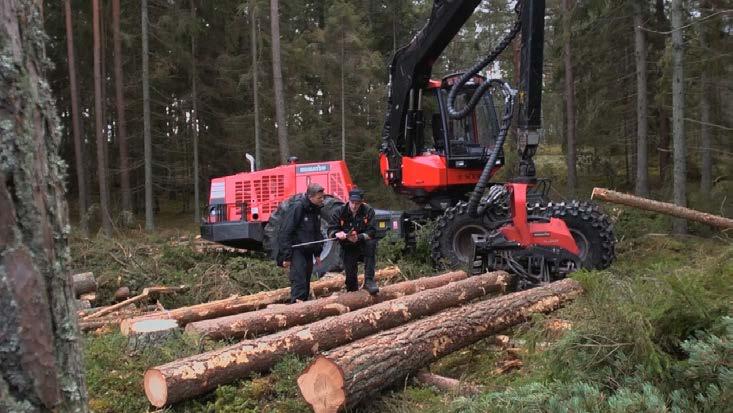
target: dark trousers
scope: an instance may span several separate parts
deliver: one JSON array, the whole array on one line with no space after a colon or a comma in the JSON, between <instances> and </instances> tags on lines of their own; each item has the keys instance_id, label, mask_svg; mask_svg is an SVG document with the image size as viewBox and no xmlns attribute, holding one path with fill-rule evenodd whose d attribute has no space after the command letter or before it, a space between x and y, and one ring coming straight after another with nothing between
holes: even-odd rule
<instances>
[{"instance_id":1,"label":"dark trousers","mask_svg":"<svg viewBox=\"0 0 733 413\"><path fill-rule=\"evenodd\" d=\"M364 266L365 279L374 279L376 259L376 254L377 240L373 240L360 241L353 243L347 241L342 243L343 264L346 278L345 282L347 291L355 291L359 288L357 276L358 266L358 261L363 258Z\"/></svg>"},{"instance_id":2,"label":"dark trousers","mask_svg":"<svg viewBox=\"0 0 733 413\"><path fill-rule=\"evenodd\" d=\"M289 274L289 278L291 285L291 303L297 302L295 300L308 301L310 290L310 280L313 269L313 265L314 255L312 251L301 248L295 248L292 252Z\"/></svg>"}]
</instances>

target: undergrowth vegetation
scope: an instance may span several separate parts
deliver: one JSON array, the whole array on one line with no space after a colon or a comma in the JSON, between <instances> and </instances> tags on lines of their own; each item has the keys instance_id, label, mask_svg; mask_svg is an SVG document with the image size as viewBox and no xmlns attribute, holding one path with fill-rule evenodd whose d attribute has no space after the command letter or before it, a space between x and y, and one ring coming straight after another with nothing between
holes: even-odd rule
<instances>
[{"instance_id":1,"label":"undergrowth vegetation","mask_svg":"<svg viewBox=\"0 0 733 413\"><path fill-rule=\"evenodd\" d=\"M668 236L669 220L654 215L618 208L607 208L616 223L618 259L609 270L575 273L587 291L571 305L551 315L537 318L507 333L525 347L522 369L502 373L497 370L506 355L484 340L440 360L431 366L431 371L484 386L482 394L470 397L438 391L410 380L357 410L361 412L505 412L528 411L551 412L725 412L733 403L733 246L726 236ZM186 284L192 287L186 294L161 298L167 308L289 285L283 271L260 255L200 254L176 232L152 236L132 232L113 239L73 240L72 249L77 269L94 271L100 284L102 300L109 300L116 287L127 284L134 293L154 284ZM141 412L150 409L142 389L142 377L146 368L229 343L204 341L183 335L174 337L159 346L130 353L126 338L116 333L86 335L87 378L92 408L95 412ZM201 398L177 404L164 412L309 412L294 382L308 361L291 356L279 363L271 374L251 377L223 387ZM379 266L398 264L407 278L432 273L427 242L431 229L429 225L421 229L416 250L404 255L402 242L388 237L379 246ZM545 320L557 318L572 322L572 328L558 338L547 332Z\"/></svg>"}]
</instances>

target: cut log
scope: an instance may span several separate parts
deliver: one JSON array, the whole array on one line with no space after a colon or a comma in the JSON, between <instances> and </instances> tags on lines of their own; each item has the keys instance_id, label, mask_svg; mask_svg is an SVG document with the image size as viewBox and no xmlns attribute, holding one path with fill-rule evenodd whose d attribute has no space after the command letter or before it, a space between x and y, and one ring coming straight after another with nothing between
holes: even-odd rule
<instances>
[{"instance_id":1,"label":"cut log","mask_svg":"<svg viewBox=\"0 0 733 413\"><path fill-rule=\"evenodd\" d=\"M432 373L426 370L421 370L414 376L418 381L429 386L433 386L442 391L457 393L465 395L471 395L481 393L481 387L471 383L462 382L462 381L448 377L443 376Z\"/></svg>"},{"instance_id":2,"label":"cut log","mask_svg":"<svg viewBox=\"0 0 733 413\"><path fill-rule=\"evenodd\" d=\"M246 340L234 345L179 360L149 369L145 374L144 386L147 397L154 406L159 407L203 394L219 386L246 377L249 373L266 371L288 354L311 355L375 333L445 309L463 304L492 292L502 291L510 278L504 271L472 277L443 286L337 316L331 317L303 326L299 326L271 335L252 340Z\"/></svg>"},{"instance_id":3,"label":"cut log","mask_svg":"<svg viewBox=\"0 0 733 413\"><path fill-rule=\"evenodd\" d=\"M467 305L461 308L450 309L429 317L361 339L316 357L297 380L302 395L316 412L334 412L351 407L386 388L400 382L408 375L426 366L438 358L527 320L531 314L553 311L582 292L580 284L573 280L567 279L541 287Z\"/></svg>"},{"instance_id":4,"label":"cut log","mask_svg":"<svg viewBox=\"0 0 733 413\"><path fill-rule=\"evenodd\" d=\"M438 287L467 278L467 274L463 271L457 271L436 276L420 278L383 287L377 295L371 295L365 290L347 293L316 300L284 306L270 306L266 309L229 316L189 323L186 327L186 331L215 339L253 337L289 328L293 326L307 324L331 316L337 315L408 295L421 291Z\"/></svg>"},{"instance_id":5,"label":"cut log","mask_svg":"<svg viewBox=\"0 0 733 413\"><path fill-rule=\"evenodd\" d=\"M155 317L174 319L182 327L191 322L221 317L265 308L271 304L286 302L290 300L290 288L282 288L275 290L262 292L245 296L236 296L225 299L171 310L160 316ZM329 295L336 291L340 291L344 286L345 278L342 274L338 276L328 277L311 283L312 292L318 297ZM393 280L401 274L398 267L394 266L377 271L374 277L379 281ZM151 318L148 316L126 319L120 325L121 334L127 335L132 325L140 321ZM363 275L359 275L359 281L363 282Z\"/></svg>"},{"instance_id":6,"label":"cut log","mask_svg":"<svg viewBox=\"0 0 733 413\"><path fill-rule=\"evenodd\" d=\"M89 300L77 299L76 302L76 306L77 310L84 310L89 309L91 308L91 304Z\"/></svg>"},{"instance_id":7,"label":"cut log","mask_svg":"<svg viewBox=\"0 0 733 413\"><path fill-rule=\"evenodd\" d=\"M728 218L691 209L668 203L653 200L610 190L603 188L594 188L592 194L592 199L600 199L604 201L633 207L640 209L664 214L697 222L724 229L733 229L733 219Z\"/></svg>"},{"instance_id":8,"label":"cut log","mask_svg":"<svg viewBox=\"0 0 733 413\"><path fill-rule=\"evenodd\" d=\"M168 338L173 337L178 323L174 320L157 320L148 320L136 324L134 330L129 332L128 336L127 350L131 352L141 351L150 346L154 346L159 345Z\"/></svg>"},{"instance_id":9,"label":"cut log","mask_svg":"<svg viewBox=\"0 0 733 413\"><path fill-rule=\"evenodd\" d=\"M148 297L155 297L161 294L178 293L187 291L188 287L184 285L175 287L163 286L146 287L141 294L105 308L84 317L83 320L89 320L100 317L115 311L121 308L140 301Z\"/></svg>"},{"instance_id":10,"label":"cut log","mask_svg":"<svg viewBox=\"0 0 733 413\"><path fill-rule=\"evenodd\" d=\"M86 272L84 273L74 274L72 277L75 296L78 297L84 294L94 292L97 290L97 283L95 278L92 272Z\"/></svg>"}]
</instances>

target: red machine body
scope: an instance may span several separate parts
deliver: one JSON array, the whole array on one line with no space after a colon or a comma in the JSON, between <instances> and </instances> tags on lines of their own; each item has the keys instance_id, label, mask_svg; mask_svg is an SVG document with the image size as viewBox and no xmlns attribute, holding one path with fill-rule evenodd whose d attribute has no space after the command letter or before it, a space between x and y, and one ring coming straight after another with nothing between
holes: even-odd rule
<instances>
[{"instance_id":1,"label":"red machine body","mask_svg":"<svg viewBox=\"0 0 733 413\"><path fill-rule=\"evenodd\" d=\"M505 185L512 200L512 223L504 226L499 229L506 239L516 242L525 248L533 246L540 246L561 248L573 254L578 255L580 251L565 222L558 218L549 218L549 222L529 222L526 208L528 184L520 183L512 183Z\"/></svg>"},{"instance_id":2,"label":"red machine body","mask_svg":"<svg viewBox=\"0 0 733 413\"><path fill-rule=\"evenodd\" d=\"M256 221L267 222L280 203L294 194L304 193L309 183L318 183L324 187L326 193L342 199L348 199L348 192L354 186L348 169L344 161L328 161L315 163L293 163L259 171L246 172L211 179L209 206L220 206L210 210L206 222L213 223L224 221Z\"/></svg>"}]
</instances>

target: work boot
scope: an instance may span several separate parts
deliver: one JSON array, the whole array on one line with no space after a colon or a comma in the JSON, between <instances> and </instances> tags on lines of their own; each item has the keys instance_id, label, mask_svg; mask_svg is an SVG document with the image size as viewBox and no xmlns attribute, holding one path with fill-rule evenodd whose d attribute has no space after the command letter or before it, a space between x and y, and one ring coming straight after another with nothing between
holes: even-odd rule
<instances>
[{"instance_id":1,"label":"work boot","mask_svg":"<svg viewBox=\"0 0 733 413\"><path fill-rule=\"evenodd\" d=\"M365 289L372 295L374 295L378 293L379 292L379 288L377 284L374 280L373 278L370 278L365 280L363 287Z\"/></svg>"}]
</instances>

